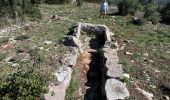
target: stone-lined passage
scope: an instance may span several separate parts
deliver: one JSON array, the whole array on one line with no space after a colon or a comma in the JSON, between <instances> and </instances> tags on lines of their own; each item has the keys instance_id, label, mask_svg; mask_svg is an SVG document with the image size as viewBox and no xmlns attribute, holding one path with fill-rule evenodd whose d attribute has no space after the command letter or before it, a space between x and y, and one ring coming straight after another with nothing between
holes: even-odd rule
<instances>
[{"instance_id":1,"label":"stone-lined passage","mask_svg":"<svg viewBox=\"0 0 170 100\"><path fill-rule=\"evenodd\" d=\"M106 25L96 25L88 23L77 23L77 25L74 29L74 31L72 35L65 36L62 42L63 42L67 49L68 49L60 61L61 62L61 66L60 66L55 74L55 81L50 84L49 88L49 92L45 95L45 99L48 100L64 100L66 91L69 85L69 83L71 79L71 75L73 70L72 67L74 67L77 61L79 54L81 54L85 51L89 52L91 56L91 57L88 70L87 71L87 81L86 86L88 83L89 87L90 88L86 90L86 93L82 99L87 100L111 100L124 99L128 97L130 95L127 88L126 87L122 82L117 79L120 79L123 75L123 71L118 58L115 44L114 43L116 42L111 41L111 37L113 34ZM91 33L95 34L95 38L89 39L88 42L89 45L87 46L82 42L81 37L82 34L91 34ZM98 45L95 44L97 43Z\"/></svg>"}]
</instances>

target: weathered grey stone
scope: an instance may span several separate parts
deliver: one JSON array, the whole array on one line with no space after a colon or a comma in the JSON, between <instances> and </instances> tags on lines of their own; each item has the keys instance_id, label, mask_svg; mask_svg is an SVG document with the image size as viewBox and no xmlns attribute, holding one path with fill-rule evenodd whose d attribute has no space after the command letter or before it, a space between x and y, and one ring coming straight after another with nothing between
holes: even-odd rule
<instances>
[{"instance_id":1,"label":"weathered grey stone","mask_svg":"<svg viewBox=\"0 0 170 100\"><path fill-rule=\"evenodd\" d=\"M104 47L108 48L117 49L118 47L118 46L117 42L107 41L106 40Z\"/></svg>"},{"instance_id":2,"label":"weathered grey stone","mask_svg":"<svg viewBox=\"0 0 170 100\"><path fill-rule=\"evenodd\" d=\"M119 60L117 55L117 51L113 49L108 48L104 48L103 50L104 52L104 56L106 59L105 65L107 69L107 76L115 78L119 78L123 76L123 70L121 66L121 64L119 64Z\"/></svg>"},{"instance_id":3,"label":"weathered grey stone","mask_svg":"<svg viewBox=\"0 0 170 100\"><path fill-rule=\"evenodd\" d=\"M109 79L106 81L105 88L107 100L112 100L125 99L125 98L130 96L129 92L125 85L121 82L117 80L112 78L113 79Z\"/></svg>"},{"instance_id":4,"label":"weathered grey stone","mask_svg":"<svg viewBox=\"0 0 170 100\"><path fill-rule=\"evenodd\" d=\"M49 87L49 91L48 93L44 95L45 100L65 100L66 91L68 87L71 80L72 69L70 67L62 66L63 67L59 67L57 72L55 74L55 81L52 83L51 84Z\"/></svg>"},{"instance_id":5,"label":"weathered grey stone","mask_svg":"<svg viewBox=\"0 0 170 100\"><path fill-rule=\"evenodd\" d=\"M63 40L64 45L68 46L79 47L80 47L81 44L79 40L74 36L66 36Z\"/></svg>"},{"instance_id":6,"label":"weathered grey stone","mask_svg":"<svg viewBox=\"0 0 170 100\"><path fill-rule=\"evenodd\" d=\"M75 66L76 64L77 59L78 55L76 54L64 54L64 56L62 60L60 61L62 61L64 65L69 66Z\"/></svg>"},{"instance_id":7,"label":"weathered grey stone","mask_svg":"<svg viewBox=\"0 0 170 100\"><path fill-rule=\"evenodd\" d=\"M45 40L47 41L42 42L47 45L52 44L52 41L49 41Z\"/></svg>"},{"instance_id":8,"label":"weathered grey stone","mask_svg":"<svg viewBox=\"0 0 170 100\"><path fill-rule=\"evenodd\" d=\"M82 23L81 26L81 30L88 33L92 33L103 34L105 32L105 28L104 25L96 25L88 23Z\"/></svg>"},{"instance_id":9,"label":"weathered grey stone","mask_svg":"<svg viewBox=\"0 0 170 100\"><path fill-rule=\"evenodd\" d=\"M81 26L81 30L88 33L102 34L106 37L103 37L106 39L104 40L111 41L111 37L110 39L112 33L110 32L108 27L105 25L96 25L88 23L82 23Z\"/></svg>"},{"instance_id":10,"label":"weathered grey stone","mask_svg":"<svg viewBox=\"0 0 170 100\"><path fill-rule=\"evenodd\" d=\"M73 35L77 38L79 39L79 38L81 34L81 23L78 23L77 27L74 29L74 31Z\"/></svg>"}]
</instances>

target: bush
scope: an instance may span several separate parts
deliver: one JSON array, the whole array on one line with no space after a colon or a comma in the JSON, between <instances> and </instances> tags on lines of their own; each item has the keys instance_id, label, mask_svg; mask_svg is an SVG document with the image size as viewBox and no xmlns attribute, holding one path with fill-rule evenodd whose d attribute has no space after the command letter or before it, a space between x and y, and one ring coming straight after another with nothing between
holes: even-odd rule
<instances>
[{"instance_id":1,"label":"bush","mask_svg":"<svg viewBox=\"0 0 170 100\"><path fill-rule=\"evenodd\" d=\"M124 1L120 1L118 4L118 9L120 14L123 15L131 14L134 15L136 11L140 9L141 6L139 1L137 0L122 0Z\"/></svg>"},{"instance_id":2,"label":"bush","mask_svg":"<svg viewBox=\"0 0 170 100\"><path fill-rule=\"evenodd\" d=\"M0 45L4 43L8 42L9 39L6 37L1 37L0 40Z\"/></svg>"},{"instance_id":3,"label":"bush","mask_svg":"<svg viewBox=\"0 0 170 100\"><path fill-rule=\"evenodd\" d=\"M10 19L14 19L18 21L18 19L22 19L23 20L25 16L27 16L34 19L40 19L42 16L39 9L37 7L33 6L33 1L35 1L39 2L43 0L0 0L0 19L3 20L5 19L7 21Z\"/></svg>"},{"instance_id":4,"label":"bush","mask_svg":"<svg viewBox=\"0 0 170 100\"><path fill-rule=\"evenodd\" d=\"M44 0L31 0L31 3L34 4L40 4L46 1Z\"/></svg>"},{"instance_id":5,"label":"bush","mask_svg":"<svg viewBox=\"0 0 170 100\"><path fill-rule=\"evenodd\" d=\"M161 11L162 21L166 23L170 23L170 3L168 3Z\"/></svg>"},{"instance_id":6,"label":"bush","mask_svg":"<svg viewBox=\"0 0 170 100\"><path fill-rule=\"evenodd\" d=\"M149 18L149 17L154 15L157 10L158 6L154 3L148 3L145 7L145 11L144 9L145 13L144 16L145 18Z\"/></svg>"},{"instance_id":7,"label":"bush","mask_svg":"<svg viewBox=\"0 0 170 100\"><path fill-rule=\"evenodd\" d=\"M44 86L45 86L47 81L49 80L46 75L41 74L43 73L38 72L36 68L30 67L25 68L21 67L19 67L16 72L13 73L8 76L10 77L1 77L0 86L0 100L39 100L41 95L41 93L45 92L45 90Z\"/></svg>"},{"instance_id":8,"label":"bush","mask_svg":"<svg viewBox=\"0 0 170 100\"><path fill-rule=\"evenodd\" d=\"M144 12L145 10L144 17L145 18L150 21L153 23L151 24L157 24L160 20L160 16L157 12L158 8L158 5L153 2L148 3L145 7L145 8Z\"/></svg>"},{"instance_id":9,"label":"bush","mask_svg":"<svg viewBox=\"0 0 170 100\"><path fill-rule=\"evenodd\" d=\"M151 24L155 24L154 25L158 24L160 20L160 16L156 14L149 17L151 18L147 19L153 23Z\"/></svg>"}]
</instances>

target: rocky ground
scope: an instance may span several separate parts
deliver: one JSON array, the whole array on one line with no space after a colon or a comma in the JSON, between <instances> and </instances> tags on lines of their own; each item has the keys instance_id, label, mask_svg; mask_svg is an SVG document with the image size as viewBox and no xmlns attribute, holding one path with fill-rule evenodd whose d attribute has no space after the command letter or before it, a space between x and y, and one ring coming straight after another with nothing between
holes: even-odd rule
<instances>
[{"instance_id":1,"label":"rocky ground","mask_svg":"<svg viewBox=\"0 0 170 100\"><path fill-rule=\"evenodd\" d=\"M108 26L110 30L114 32L115 36L115 41L117 41L118 47L118 53L120 62L123 66L123 68L126 77L121 80L127 86L129 91L131 95L128 100L134 99L139 100L144 95L142 94L150 93L148 98L151 97L156 100L169 100L170 94L170 62L169 64L170 56L170 26L162 24L154 25L149 22L142 26L137 26L130 23L132 17L128 16L125 17L114 14L117 10L116 7L110 7L109 13L106 19L104 20L99 19L98 6L99 5L86 3L81 7L77 7L74 5L39 5L44 16L40 22L29 22L23 25L14 25L0 30L0 77L8 76L8 74L12 73L18 66L22 65L23 67L32 66L40 67L42 72L51 74L55 73L56 69L61 65L60 60L63 54L66 50L61 43L61 40L64 35L68 34L73 31L72 27L78 22L86 22L94 24L104 24ZM85 91L77 88L79 80L82 76L80 77L76 70L73 73L72 79L66 95L68 100L74 100L78 92L76 91Z\"/></svg>"}]
</instances>

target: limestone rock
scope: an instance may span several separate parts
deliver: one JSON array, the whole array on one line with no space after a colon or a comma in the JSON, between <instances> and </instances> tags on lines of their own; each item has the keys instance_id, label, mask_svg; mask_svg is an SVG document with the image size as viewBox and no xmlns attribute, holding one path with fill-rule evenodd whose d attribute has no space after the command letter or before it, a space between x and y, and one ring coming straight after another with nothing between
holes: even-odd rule
<instances>
[{"instance_id":1,"label":"limestone rock","mask_svg":"<svg viewBox=\"0 0 170 100\"><path fill-rule=\"evenodd\" d=\"M65 100L66 91L68 87L71 80L72 69L69 67L61 66L63 67L59 67L57 72L55 74L55 81L52 83L51 84L49 87L49 91L48 93L44 95L45 100Z\"/></svg>"},{"instance_id":2,"label":"limestone rock","mask_svg":"<svg viewBox=\"0 0 170 100\"><path fill-rule=\"evenodd\" d=\"M104 50L104 57L106 58L106 62L105 65L107 69L107 76L115 78L119 78L123 76L123 70L121 66L121 64L119 64L119 60L117 55L117 51L113 49L107 48L102 49Z\"/></svg>"},{"instance_id":3,"label":"limestone rock","mask_svg":"<svg viewBox=\"0 0 170 100\"><path fill-rule=\"evenodd\" d=\"M125 52L125 55L133 55L133 53L127 52Z\"/></svg>"},{"instance_id":4,"label":"limestone rock","mask_svg":"<svg viewBox=\"0 0 170 100\"><path fill-rule=\"evenodd\" d=\"M142 100L153 100L154 95L151 93L147 92L139 87L137 84L137 82L134 82L132 86L133 90L132 89L132 94L133 94L136 100L138 100L142 98Z\"/></svg>"},{"instance_id":5,"label":"limestone rock","mask_svg":"<svg viewBox=\"0 0 170 100\"><path fill-rule=\"evenodd\" d=\"M73 34L75 37L79 39L79 38L81 34L80 31L81 33L81 23L78 23L77 27L74 29L74 33Z\"/></svg>"},{"instance_id":6,"label":"limestone rock","mask_svg":"<svg viewBox=\"0 0 170 100\"><path fill-rule=\"evenodd\" d=\"M112 78L113 79L109 79L106 81L105 88L107 100L112 100L125 99L125 98L130 96L129 92L125 85L121 82L117 80Z\"/></svg>"},{"instance_id":7,"label":"limestone rock","mask_svg":"<svg viewBox=\"0 0 170 100\"><path fill-rule=\"evenodd\" d=\"M64 54L64 55L60 60L61 64L67 66L75 66L77 59L78 55L75 53L76 54L69 53L71 54Z\"/></svg>"},{"instance_id":8,"label":"limestone rock","mask_svg":"<svg viewBox=\"0 0 170 100\"><path fill-rule=\"evenodd\" d=\"M81 44L79 40L74 36L66 36L63 40L64 45L68 46L79 47Z\"/></svg>"},{"instance_id":9,"label":"limestone rock","mask_svg":"<svg viewBox=\"0 0 170 100\"><path fill-rule=\"evenodd\" d=\"M81 30L88 33L102 34L105 36L105 40L110 41L111 41L111 35L114 34L110 32L108 27L105 25L96 25L88 23L82 23L81 26Z\"/></svg>"},{"instance_id":10,"label":"limestone rock","mask_svg":"<svg viewBox=\"0 0 170 100\"><path fill-rule=\"evenodd\" d=\"M47 41L42 42L47 45L52 44L52 41L49 41L45 40Z\"/></svg>"}]
</instances>

